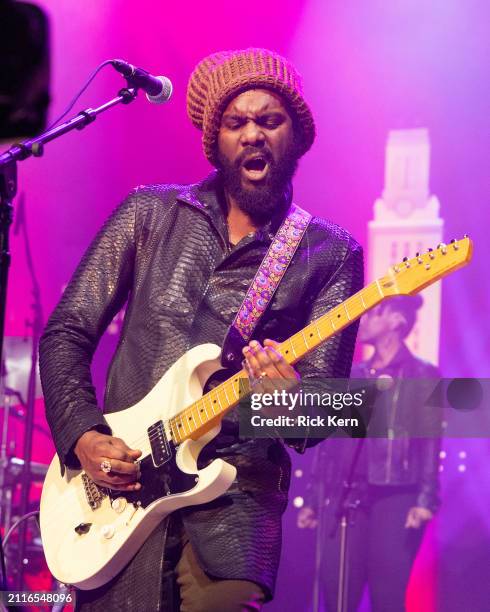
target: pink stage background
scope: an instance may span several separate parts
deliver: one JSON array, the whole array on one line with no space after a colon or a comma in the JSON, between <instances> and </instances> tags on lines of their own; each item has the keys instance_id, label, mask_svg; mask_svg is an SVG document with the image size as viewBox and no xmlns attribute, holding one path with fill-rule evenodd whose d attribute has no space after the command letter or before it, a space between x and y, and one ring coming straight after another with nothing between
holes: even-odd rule
<instances>
[{"instance_id":1,"label":"pink stage background","mask_svg":"<svg viewBox=\"0 0 490 612\"><path fill-rule=\"evenodd\" d=\"M52 57L52 118L57 117L93 69L104 59L120 57L173 80L175 96L166 107L152 106L143 99L100 116L93 125L47 146L44 158L22 162L19 173L20 192L24 194L30 238L46 316L53 308L90 239L113 208L134 185L157 182L194 182L211 170L201 153L200 136L185 116L186 82L194 65L208 53L222 49L264 45L289 57L304 76L306 95L316 116L318 135L312 151L302 160L295 183L295 200L315 214L330 218L347 228L364 245L374 200L383 188L385 142L389 129L428 127L432 144L431 191L439 197L448 239L468 233L476 242L473 265L444 281L440 364L446 376L488 376L490 347L488 316L490 301L487 266L490 189L489 173L490 93L488 74L490 51L490 6L487 1L423 0L390 2L309 0L230 3L223 1L162 3L120 0L73 2L46 0L38 2L50 16ZM472 609L473 589L457 590L454 581L463 560L471 566L469 575L476 581L488 567L490 480L482 466L489 460L490 441L452 440L448 453L456 462L443 473L445 503L437 519L431 525L413 577L409 598L411 612ZM12 261L6 335L29 334L26 322L31 316L31 286L20 235L12 237ZM312 557L309 539L294 528L294 508L286 516L285 550L277 599L269 609L284 609L293 596L286 587L294 564L308 566L301 555ZM108 67L97 78L73 111L100 104L116 94L124 81ZM46 459L52 451L43 437L36 438L35 459ZM466 472L457 471L460 451L467 452ZM296 460L306 473L311 456ZM310 575L294 588L308 590ZM485 541L487 552L479 552Z\"/></svg>"}]
</instances>

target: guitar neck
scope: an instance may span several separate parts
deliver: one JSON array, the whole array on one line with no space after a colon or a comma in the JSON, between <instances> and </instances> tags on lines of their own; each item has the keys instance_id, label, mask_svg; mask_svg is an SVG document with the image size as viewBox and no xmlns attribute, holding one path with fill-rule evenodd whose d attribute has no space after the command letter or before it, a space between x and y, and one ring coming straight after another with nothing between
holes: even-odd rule
<instances>
[{"instance_id":1,"label":"guitar neck","mask_svg":"<svg viewBox=\"0 0 490 612\"><path fill-rule=\"evenodd\" d=\"M367 311L375 306L385 298L382 284L383 280L376 280L302 329L280 344L278 351L289 364L294 364L314 349L359 318ZM241 399L247 395L245 382L248 378L247 373L242 369L234 375L214 388L169 421L169 425L174 443L178 444L188 438L197 439L222 419L225 414L238 404Z\"/></svg>"}]
</instances>

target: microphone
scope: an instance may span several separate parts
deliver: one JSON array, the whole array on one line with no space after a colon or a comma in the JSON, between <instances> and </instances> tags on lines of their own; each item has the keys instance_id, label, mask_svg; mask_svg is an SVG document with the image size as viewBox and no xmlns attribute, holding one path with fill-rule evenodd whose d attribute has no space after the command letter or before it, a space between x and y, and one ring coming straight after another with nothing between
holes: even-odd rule
<instances>
[{"instance_id":1,"label":"microphone","mask_svg":"<svg viewBox=\"0 0 490 612\"><path fill-rule=\"evenodd\" d=\"M131 86L145 90L147 99L152 103L159 104L167 102L171 98L173 89L171 81L166 76L154 76L142 69L134 66L123 60L116 59L111 61L112 66L123 75Z\"/></svg>"}]
</instances>

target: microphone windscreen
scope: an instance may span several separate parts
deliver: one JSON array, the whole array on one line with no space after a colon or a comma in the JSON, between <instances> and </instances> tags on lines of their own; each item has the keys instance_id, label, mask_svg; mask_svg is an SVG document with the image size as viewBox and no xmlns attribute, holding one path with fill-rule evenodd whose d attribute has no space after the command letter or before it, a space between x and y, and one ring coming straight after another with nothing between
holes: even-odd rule
<instances>
[{"instance_id":1,"label":"microphone windscreen","mask_svg":"<svg viewBox=\"0 0 490 612\"><path fill-rule=\"evenodd\" d=\"M163 76L158 76L157 79L161 81L163 87L161 92L157 95L152 95L146 94L147 99L152 103L157 104L162 104L168 102L172 96L173 88L171 81L167 77Z\"/></svg>"}]
</instances>

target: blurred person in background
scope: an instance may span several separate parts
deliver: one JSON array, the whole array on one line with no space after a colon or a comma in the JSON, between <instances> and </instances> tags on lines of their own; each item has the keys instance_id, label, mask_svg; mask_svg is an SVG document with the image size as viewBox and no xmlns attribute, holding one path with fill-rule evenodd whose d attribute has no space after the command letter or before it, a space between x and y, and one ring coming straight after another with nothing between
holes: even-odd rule
<instances>
[{"instance_id":1,"label":"blurred person in background","mask_svg":"<svg viewBox=\"0 0 490 612\"><path fill-rule=\"evenodd\" d=\"M425 527L439 507L439 459L442 412L439 407L426 404L435 383L429 380L440 376L437 368L412 354L405 343L405 339L413 328L422 297L397 296L377 305L362 318L358 335L359 341L374 346L372 358L353 367L351 378L381 379L384 390L378 396L370 420L366 439L335 437L324 442L317 448L304 505L297 516L299 528L320 528L321 565L319 580L328 612L337 611L339 582L340 540L339 518L342 513L344 486L353 465L352 486L344 502L350 509L347 562L347 610L354 611L359 607L365 586L368 587L373 612L401 612L405 610L405 594L413 564L421 544Z\"/></svg>"}]
</instances>

